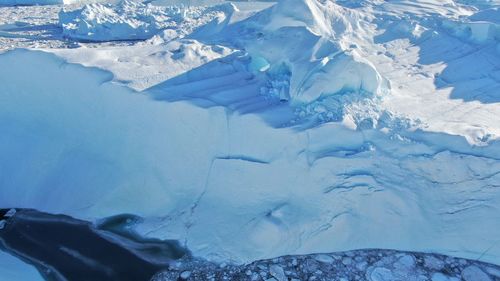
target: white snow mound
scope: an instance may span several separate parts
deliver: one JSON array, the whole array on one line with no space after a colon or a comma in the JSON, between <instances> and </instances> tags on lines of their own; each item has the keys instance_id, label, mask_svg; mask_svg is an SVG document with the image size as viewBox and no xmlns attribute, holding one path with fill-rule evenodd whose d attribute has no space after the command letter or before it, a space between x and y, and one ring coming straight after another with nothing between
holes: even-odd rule
<instances>
[{"instance_id":1,"label":"white snow mound","mask_svg":"<svg viewBox=\"0 0 500 281\"><path fill-rule=\"evenodd\" d=\"M361 15L354 10L343 7L331 1L297 0L283 0L273 7L242 22L233 26L231 34L238 38L237 34L246 34L247 36L237 40L251 56L253 61L261 62L269 81L269 86L264 88L262 92L270 96L288 102L294 107L301 107L321 103L321 107L328 111L334 120L343 119L336 111L342 111L353 102L364 98L374 100L387 94L390 86L375 67L359 53L356 46L350 39L350 35L363 29L359 24ZM333 107L323 100L333 98L335 102ZM231 36L226 32L220 36Z\"/></svg>"}]
</instances>

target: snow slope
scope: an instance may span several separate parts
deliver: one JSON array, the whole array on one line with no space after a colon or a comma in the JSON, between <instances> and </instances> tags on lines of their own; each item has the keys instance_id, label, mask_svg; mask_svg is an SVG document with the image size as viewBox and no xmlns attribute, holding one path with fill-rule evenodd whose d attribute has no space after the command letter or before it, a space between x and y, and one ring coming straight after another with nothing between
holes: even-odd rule
<instances>
[{"instance_id":1,"label":"snow slope","mask_svg":"<svg viewBox=\"0 0 500 281\"><path fill-rule=\"evenodd\" d=\"M0 154L0 206L26 207L93 220L122 213L136 214L145 218L135 229L146 236L182 240L195 255L215 260L243 262L289 254L338 251L365 248L381 248L442 253L500 264L500 153L499 46L496 30L495 2L418 0L377 1L373 0L343 1L283 0L264 10L240 11L229 5L212 7L220 15L198 24L153 29L155 36L138 36L146 25L158 20L143 20L149 8L159 12L174 8L141 5L116 23L115 11L129 5L127 1L117 6L85 6L75 12L74 21L91 9L95 19L103 17L102 26L97 20L70 39L89 40L148 39L119 46L80 43L73 49L16 50L0 55ZM64 11L59 19L65 33L67 29ZM132 33L128 21L140 21ZM477 23L483 26L476 31L471 26ZM230 8L229 18L221 7Z\"/></svg>"}]
</instances>

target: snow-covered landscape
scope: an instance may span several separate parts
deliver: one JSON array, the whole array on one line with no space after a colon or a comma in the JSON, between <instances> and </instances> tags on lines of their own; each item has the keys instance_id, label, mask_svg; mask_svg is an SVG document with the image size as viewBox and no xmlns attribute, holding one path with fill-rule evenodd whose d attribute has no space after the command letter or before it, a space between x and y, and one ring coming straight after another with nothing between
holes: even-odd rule
<instances>
[{"instance_id":1,"label":"snow-covered landscape","mask_svg":"<svg viewBox=\"0 0 500 281\"><path fill-rule=\"evenodd\" d=\"M154 276L154 281L183 279L202 280L293 280L396 280L500 280L500 75L500 0L281 0L277 1L169 0L0 0L0 209L23 208L64 215L93 224L124 214L137 217L125 227L143 239L176 240L196 259ZM15 224L6 218L0 222L0 280L50 280L11 247L2 244L2 234ZM258 274L275 263L286 269L294 257L309 264L317 253L334 253L326 263L349 268L341 258L361 256L368 265L341 276L334 265L330 275L314 275L317 269L295 273ZM399 274L395 262L406 255L413 257L412 269ZM442 257L444 265L429 271L424 259ZM228 272L210 275L221 264ZM60 274L57 280L73 280Z\"/></svg>"}]
</instances>

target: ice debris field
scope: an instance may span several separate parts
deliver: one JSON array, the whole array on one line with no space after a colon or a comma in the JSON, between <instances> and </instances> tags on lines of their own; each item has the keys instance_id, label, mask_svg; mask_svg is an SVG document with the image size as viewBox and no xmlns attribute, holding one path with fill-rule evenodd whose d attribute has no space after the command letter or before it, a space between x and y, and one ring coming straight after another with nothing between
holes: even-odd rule
<instances>
[{"instance_id":1,"label":"ice debris field","mask_svg":"<svg viewBox=\"0 0 500 281\"><path fill-rule=\"evenodd\" d=\"M281 256L369 249L388 249L442 254L500 265L500 0L282 0L275 2L181 1L166 0L138 1L0 0L0 208L30 208L92 221L124 213L143 217L133 230L146 237L178 240L196 256L214 262L247 263ZM1 255L0 271L12 261Z\"/></svg>"}]
</instances>

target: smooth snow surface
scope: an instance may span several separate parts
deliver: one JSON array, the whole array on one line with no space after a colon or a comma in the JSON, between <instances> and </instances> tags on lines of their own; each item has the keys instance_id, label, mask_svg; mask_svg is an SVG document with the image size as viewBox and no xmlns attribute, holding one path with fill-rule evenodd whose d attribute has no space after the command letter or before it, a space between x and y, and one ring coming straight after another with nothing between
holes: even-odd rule
<instances>
[{"instance_id":1,"label":"smooth snow surface","mask_svg":"<svg viewBox=\"0 0 500 281\"><path fill-rule=\"evenodd\" d=\"M272 6L229 4L206 6L163 6L127 1L116 4L93 4L62 10L50 41L30 50L12 50L0 56L0 206L33 208L92 220L125 213L143 216L145 220L135 228L146 236L181 240L195 255L215 260L245 262L288 254L326 252L364 248L381 248L442 253L500 264L500 44L498 34L498 3L493 1L407 0L387 1L369 0L345 1L283 0ZM36 26L29 17L14 18L8 23L27 22L24 29L6 29L9 44L32 46L22 41ZM66 48L53 48L55 42L73 43Z\"/></svg>"},{"instance_id":2,"label":"smooth snow surface","mask_svg":"<svg viewBox=\"0 0 500 281\"><path fill-rule=\"evenodd\" d=\"M0 250L0 277L2 280L17 281L27 281L25 280L34 281L40 281L44 280L37 270L32 266L27 264L15 257Z\"/></svg>"}]
</instances>

